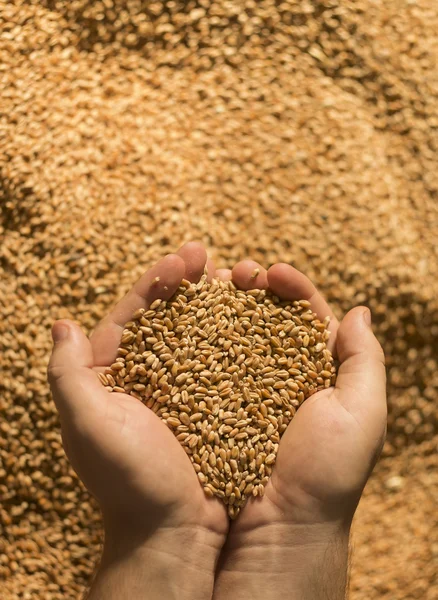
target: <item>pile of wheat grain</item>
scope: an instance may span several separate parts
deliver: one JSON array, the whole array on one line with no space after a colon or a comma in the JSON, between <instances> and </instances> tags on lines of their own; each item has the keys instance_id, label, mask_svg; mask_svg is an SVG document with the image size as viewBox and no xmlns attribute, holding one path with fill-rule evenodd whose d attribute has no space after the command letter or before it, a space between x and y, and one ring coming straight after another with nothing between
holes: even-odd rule
<instances>
[{"instance_id":1,"label":"pile of wheat grain","mask_svg":"<svg viewBox=\"0 0 438 600\"><path fill-rule=\"evenodd\" d=\"M77 598L92 573L100 550L101 528L99 512L66 461L61 444L58 418L48 390L45 372L51 346L50 327L55 318L74 317L88 333L143 271L165 254L191 238L205 241L219 267L230 267L247 255L267 266L277 261L289 262L310 276L323 292L339 318L351 307L362 302L372 309L375 330L386 351L389 377L388 439L383 456L367 488L355 522L352 585L352 600L417 598L435 600L438 549L429 535L437 492L438 283L437 55L438 8L435 0L322 0L164 1L127 0L0 0L0 85L2 92L0 163L0 586L5 600L61 600Z\"/></svg>"},{"instance_id":2,"label":"pile of wheat grain","mask_svg":"<svg viewBox=\"0 0 438 600\"><path fill-rule=\"evenodd\" d=\"M170 301L156 299L147 310L139 309L125 326L115 362L98 376L109 391L126 392L137 398L162 419L173 432L190 459L206 494L220 498L226 504L230 518L236 518L250 496L262 496L275 462L281 437L302 401L319 391L336 383L335 366L327 346L329 317L322 323L310 309L310 302L304 300L288 303L264 290L238 291L233 283L213 279L210 285L205 273L197 284L184 280Z\"/></svg>"}]
</instances>

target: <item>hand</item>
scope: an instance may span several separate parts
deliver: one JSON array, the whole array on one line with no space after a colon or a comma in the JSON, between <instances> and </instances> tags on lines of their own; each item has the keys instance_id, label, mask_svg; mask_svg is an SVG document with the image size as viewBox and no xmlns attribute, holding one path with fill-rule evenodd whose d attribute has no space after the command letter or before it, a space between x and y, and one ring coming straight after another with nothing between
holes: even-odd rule
<instances>
[{"instance_id":1,"label":"hand","mask_svg":"<svg viewBox=\"0 0 438 600\"><path fill-rule=\"evenodd\" d=\"M174 435L158 417L137 399L122 393L108 393L100 383L97 373L115 361L124 326L138 308L146 308L157 298L170 298L184 277L192 281L199 281L208 257L200 243L185 244L176 254L169 254L146 272L114 309L97 327L89 340L76 324L68 320L58 321L52 331L55 343L48 370L48 374L55 402L60 415L63 441L66 453L78 475L100 504L104 520L105 536L103 559L90 598L128 598L146 597L143 586L147 586L148 598L211 598L215 565L228 529L228 519L222 503L205 495L190 461ZM209 261L208 267L210 278L214 273L214 265ZM157 275L161 281L152 284Z\"/></svg>"},{"instance_id":2,"label":"hand","mask_svg":"<svg viewBox=\"0 0 438 600\"><path fill-rule=\"evenodd\" d=\"M279 297L286 300L307 299L320 319L331 316L329 348L341 363L336 386L314 394L300 407L281 440L274 470L263 497L250 499L238 518L232 525L223 554L215 588L215 598L227 597L232 589L241 589L233 598L276 598L288 591L291 598L344 598L347 577L348 541L351 522L365 484L380 454L386 434L386 380L383 351L366 320L369 312L365 307L356 307L347 314L340 324L321 295L307 277L289 265L277 263L267 271L252 261L243 261L235 266L232 272L220 274L225 278L232 278L238 289L269 288ZM256 280L250 278L255 268L261 269ZM322 588L327 595L320 596Z\"/></svg>"}]
</instances>

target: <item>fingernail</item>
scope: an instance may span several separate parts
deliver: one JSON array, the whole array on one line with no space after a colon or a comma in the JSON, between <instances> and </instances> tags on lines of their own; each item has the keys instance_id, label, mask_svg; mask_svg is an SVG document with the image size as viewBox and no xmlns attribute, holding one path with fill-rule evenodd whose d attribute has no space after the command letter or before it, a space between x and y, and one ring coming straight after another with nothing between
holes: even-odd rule
<instances>
[{"instance_id":1,"label":"fingernail","mask_svg":"<svg viewBox=\"0 0 438 600\"><path fill-rule=\"evenodd\" d=\"M367 308L363 313L363 317L365 322L368 327L371 327L372 321L371 311Z\"/></svg>"},{"instance_id":2,"label":"fingernail","mask_svg":"<svg viewBox=\"0 0 438 600\"><path fill-rule=\"evenodd\" d=\"M68 337L69 333L69 328L67 325L63 324L55 324L52 329L52 337L54 342L56 343L60 342L64 340Z\"/></svg>"}]
</instances>

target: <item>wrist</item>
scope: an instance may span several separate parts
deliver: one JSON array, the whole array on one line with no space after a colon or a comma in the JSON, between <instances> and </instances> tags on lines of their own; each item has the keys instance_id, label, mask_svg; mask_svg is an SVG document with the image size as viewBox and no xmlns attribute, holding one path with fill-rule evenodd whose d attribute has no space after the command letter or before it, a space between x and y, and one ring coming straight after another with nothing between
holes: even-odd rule
<instances>
[{"instance_id":1,"label":"wrist","mask_svg":"<svg viewBox=\"0 0 438 600\"><path fill-rule=\"evenodd\" d=\"M87 600L118 600L125 597L131 600L179 599L202 600L213 597L214 574L222 543L220 536L200 528L182 526L177 528L160 529L152 533L145 539L135 535L122 535L106 528L102 558Z\"/></svg>"},{"instance_id":2,"label":"wrist","mask_svg":"<svg viewBox=\"0 0 438 600\"><path fill-rule=\"evenodd\" d=\"M256 529L230 534L222 554L215 584L214 600L229 598L232 591L234 600L272 600L276 599L307 600L323 597L329 600L345 600L348 581L348 559L350 526L344 525L325 524L309 525L290 525L274 523L264 525Z\"/></svg>"}]
</instances>

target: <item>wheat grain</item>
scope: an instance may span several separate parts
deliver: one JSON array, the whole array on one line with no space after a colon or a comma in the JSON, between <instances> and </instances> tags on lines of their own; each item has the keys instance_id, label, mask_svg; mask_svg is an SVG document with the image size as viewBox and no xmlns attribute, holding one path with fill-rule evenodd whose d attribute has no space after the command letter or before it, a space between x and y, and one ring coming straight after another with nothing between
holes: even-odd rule
<instances>
[{"instance_id":1,"label":"wheat grain","mask_svg":"<svg viewBox=\"0 0 438 600\"><path fill-rule=\"evenodd\" d=\"M238 291L232 283L217 280L207 283L205 273L197 285L183 280L175 295L167 301L154 300L148 310L140 309L124 327L117 359L100 377L103 384L118 391L122 389L140 399L160 417L175 434L191 461L200 481L208 495L215 494L228 506L229 517L236 518L249 496L261 496L274 466L280 439L301 403L316 391L325 389L335 382L336 374L331 356L320 336L325 333L328 321L321 323L312 311L309 301L283 302L263 290Z\"/></svg>"}]
</instances>

